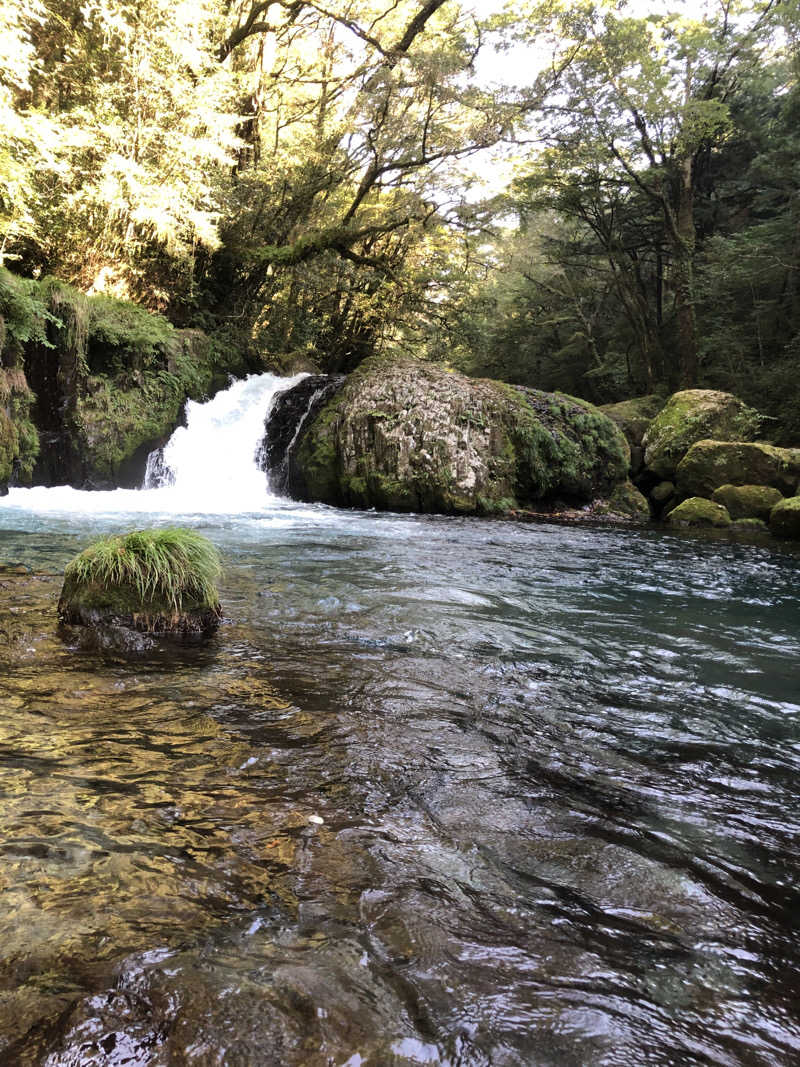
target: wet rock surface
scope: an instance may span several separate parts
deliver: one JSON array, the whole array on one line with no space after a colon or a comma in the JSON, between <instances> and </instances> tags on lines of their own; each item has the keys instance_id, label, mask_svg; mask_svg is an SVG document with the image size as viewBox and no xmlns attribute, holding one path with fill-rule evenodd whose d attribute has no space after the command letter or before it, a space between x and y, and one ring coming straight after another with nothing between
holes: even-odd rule
<instances>
[{"instance_id":1,"label":"wet rock surface","mask_svg":"<svg viewBox=\"0 0 800 1067\"><path fill-rule=\"evenodd\" d=\"M298 496L303 496L302 476L294 459L297 444L305 425L310 422L323 406L341 387L345 380L344 376L308 375L296 385L276 396L268 413L265 425L265 436L260 449L260 465L267 474L270 487L275 492Z\"/></svg>"},{"instance_id":2,"label":"wet rock surface","mask_svg":"<svg viewBox=\"0 0 800 1067\"><path fill-rule=\"evenodd\" d=\"M485 380L468 379L431 363L397 360L367 360L307 424L297 443L296 462L300 483L289 486L300 498L334 504L404 511L459 513L500 512L541 500L561 497L581 502L606 495L626 478L630 457L626 440L614 423L586 402Z\"/></svg>"}]
</instances>

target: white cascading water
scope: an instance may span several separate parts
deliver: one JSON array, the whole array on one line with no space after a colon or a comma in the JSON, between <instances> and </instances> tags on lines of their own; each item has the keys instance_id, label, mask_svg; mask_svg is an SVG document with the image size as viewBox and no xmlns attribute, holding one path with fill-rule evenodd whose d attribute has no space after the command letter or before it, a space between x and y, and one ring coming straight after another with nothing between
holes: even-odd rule
<instances>
[{"instance_id":1,"label":"white cascading water","mask_svg":"<svg viewBox=\"0 0 800 1067\"><path fill-rule=\"evenodd\" d=\"M49 488L11 489L7 497L0 499L0 507L16 507L39 511L76 512L101 515L114 513L145 512L164 514L251 514L280 503L269 491L266 475L258 466L256 455L264 436L266 416L276 395L298 383L306 375L284 378L266 373L237 381L205 403L187 402L186 426L177 428L163 450L150 455L144 489L139 490L83 491L64 486Z\"/></svg>"}]
</instances>

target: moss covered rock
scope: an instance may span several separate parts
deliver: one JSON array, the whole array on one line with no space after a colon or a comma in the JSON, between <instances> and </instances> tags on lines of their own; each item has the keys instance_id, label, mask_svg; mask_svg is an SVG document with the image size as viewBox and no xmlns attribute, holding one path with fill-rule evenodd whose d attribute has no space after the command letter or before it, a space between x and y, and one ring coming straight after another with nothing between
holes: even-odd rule
<instances>
[{"instance_id":1,"label":"moss covered rock","mask_svg":"<svg viewBox=\"0 0 800 1067\"><path fill-rule=\"evenodd\" d=\"M693 497L686 500L670 511L666 517L666 523L675 526L700 526L727 527L731 526L731 518L724 506L706 499L698 497Z\"/></svg>"},{"instance_id":2,"label":"moss covered rock","mask_svg":"<svg viewBox=\"0 0 800 1067\"><path fill-rule=\"evenodd\" d=\"M772 487L760 485L744 485L740 486L727 484L714 490L710 499L725 506L733 520L746 519L754 519L767 520L772 509L783 497L780 491Z\"/></svg>"},{"instance_id":3,"label":"moss covered rock","mask_svg":"<svg viewBox=\"0 0 800 1067\"><path fill-rule=\"evenodd\" d=\"M610 493L626 476L629 458L627 442L615 424L590 404L567 396L514 387L494 381L469 379L438 366L410 359L388 361L375 358L365 361L306 426L295 450L290 493L300 498L347 506L448 513L492 513L546 499L587 500Z\"/></svg>"},{"instance_id":4,"label":"moss covered rock","mask_svg":"<svg viewBox=\"0 0 800 1067\"><path fill-rule=\"evenodd\" d=\"M148 453L166 441L179 422L181 410L186 398L201 399L211 390L214 374L214 363L209 339L199 331L171 331L168 348L162 355L161 362L139 371L113 378L103 374L90 375L76 404L72 433L80 459L80 469L74 480L97 487L125 486L138 487L141 483Z\"/></svg>"},{"instance_id":5,"label":"moss covered rock","mask_svg":"<svg viewBox=\"0 0 800 1067\"><path fill-rule=\"evenodd\" d=\"M645 451L644 460L646 467L662 479L671 479L682 459L696 441L712 438L729 441L752 441L757 437L762 419L758 413L731 394L714 390L691 389L673 394L648 427L643 439Z\"/></svg>"},{"instance_id":6,"label":"moss covered rock","mask_svg":"<svg viewBox=\"0 0 800 1067\"><path fill-rule=\"evenodd\" d=\"M89 546L67 566L58 607L59 618L65 624L89 627L119 627L143 632L178 635L211 634L217 627L222 614L216 585L221 570L218 552L208 540L191 531L180 529L161 529L105 538Z\"/></svg>"},{"instance_id":7,"label":"moss covered rock","mask_svg":"<svg viewBox=\"0 0 800 1067\"><path fill-rule=\"evenodd\" d=\"M632 449L641 446L644 435L652 421L665 405L665 397L653 394L611 404L603 405L598 408L620 427Z\"/></svg>"},{"instance_id":8,"label":"moss covered rock","mask_svg":"<svg viewBox=\"0 0 800 1067\"><path fill-rule=\"evenodd\" d=\"M650 497L657 505L661 506L671 499L675 492L675 486L673 482L667 480L658 483L650 492Z\"/></svg>"},{"instance_id":9,"label":"moss covered rock","mask_svg":"<svg viewBox=\"0 0 800 1067\"><path fill-rule=\"evenodd\" d=\"M629 480L615 487L606 500L599 503L595 509L596 513L627 518L637 522L648 522L651 516L649 504L646 498Z\"/></svg>"},{"instance_id":10,"label":"moss covered rock","mask_svg":"<svg viewBox=\"0 0 800 1067\"><path fill-rule=\"evenodd\" d=\"M741 518L732 521L730 528L731 532L754 533L764 533L768 534L769 530L766 522L757 518Z\"/></svg>"},{"instance_id":11,"label":"moss covered rock","mask_svg":"<svg viewBox=\"0 0 800 1067\"><path fill-rule=\"evenodd\" d=\"M770 512L769 525L771 532L777 536L787 538L800 539L800 496L795 496L783 500L777 503Z\"/></svg>"},{"instance_id":12,"label":"moss covered rock","mask_svg":"<svg viewBox=\"0 0 800 1067\"><path fill-rule=\"evenodd\" d=\"M771 486L786 494L794 494L800 478L800 449L786 449L760 442L739 442L704 440L694 444L679 465L676 474L677 487L684 494L710 497L715 490L723 486Z\"/></svg>"}]
</instances>

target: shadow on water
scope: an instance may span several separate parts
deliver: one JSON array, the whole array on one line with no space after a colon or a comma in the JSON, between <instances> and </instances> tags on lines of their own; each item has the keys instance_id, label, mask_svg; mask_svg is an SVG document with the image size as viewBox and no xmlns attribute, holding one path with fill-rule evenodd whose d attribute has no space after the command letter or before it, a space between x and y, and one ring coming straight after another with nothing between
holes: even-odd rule
<instances>
[{"instance_id":1,"label":"shadow on water","mask_svg":"<svg viewBox=\"0 0 800 1067\"><path fill-rule=\"evenodd\" d=\"M0 559L20 559L52 574L0 576L0 1060L23 1065L383 1065L788 1064L800 1059L798 913L800 729L798 558L763 546L610 531L389 516L341 516L322 510L292 526L219 522L208 531L226 555L225 624L207 647L161 646L130 657L112 649L83 651L56 638L57 572L89 535L84 530L0 532Z\"/></svg>"}]
</instances>

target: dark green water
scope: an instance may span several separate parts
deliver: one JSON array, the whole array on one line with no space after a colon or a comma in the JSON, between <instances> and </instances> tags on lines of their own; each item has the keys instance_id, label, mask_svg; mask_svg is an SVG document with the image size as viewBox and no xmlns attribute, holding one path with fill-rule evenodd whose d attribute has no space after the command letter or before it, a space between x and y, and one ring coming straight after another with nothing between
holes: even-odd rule
<instances>
[{"instance_id":1,"label":"dark green water","mask_svg":"<svg viewBox=\"0 0 800 1067\"><path fill-rule=\"evenodd\" d=\"M659 534L367 515L285 507L269 518L196 520L224 552L226 624L209 648L162 651L132 659L74 650L56 639L54 608L60 580L0 577L0 1062L25 1065L385 1065L790 1064L800 1062L798 891L800 863L800 557L787 550ZM135 526L128 516L79 518L0 512L0 561L20 560L55 573L97 530Z\"/></svg>"}]
</instances>

